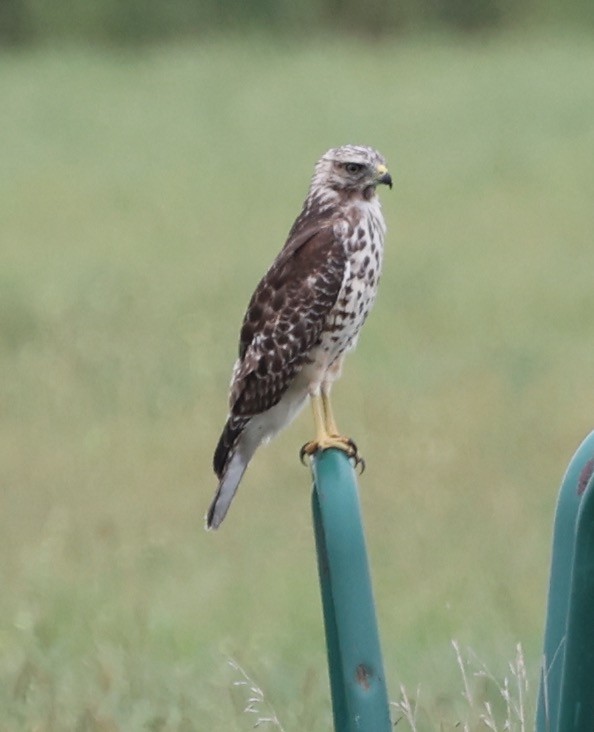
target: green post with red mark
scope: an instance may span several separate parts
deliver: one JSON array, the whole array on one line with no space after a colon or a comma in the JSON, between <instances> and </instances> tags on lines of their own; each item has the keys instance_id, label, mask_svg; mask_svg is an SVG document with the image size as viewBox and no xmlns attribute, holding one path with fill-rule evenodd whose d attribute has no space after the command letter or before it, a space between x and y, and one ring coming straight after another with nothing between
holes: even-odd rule
<instances>
[{"instance_id":1,"label":"green post with red mark","mask_svg":"<svg viewBox=\"0 0 594 732\"><path fill-rule=\"evenodd\" d=\"M594 431L581 444L570 463L560 489L555 518L547 616L536 726L537 732L592 732L594 728Z\"/></svg>"},{"instance_id":2,"label":"green post with red mark","mask_svg":"<svg viewBox=\"0 0 594 732\"><path fill-rule=\"evenodd\" d=\"M355 473L348 456L340 450L330 449L315 454L313 461L314 487L312 497L313 516L324 619L335 732L390 732L392 728L370 576Z\"/></svg>"}]
</instances>

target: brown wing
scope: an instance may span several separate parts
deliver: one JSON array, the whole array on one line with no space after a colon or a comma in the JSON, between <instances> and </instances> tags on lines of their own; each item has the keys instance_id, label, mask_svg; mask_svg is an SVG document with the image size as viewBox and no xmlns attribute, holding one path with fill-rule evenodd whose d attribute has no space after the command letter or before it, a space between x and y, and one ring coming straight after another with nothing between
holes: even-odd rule
<instances>
[{"instance_id":1,"label":"brown wing","mask_svg":"<svg viewBox=\"0 0 594 732\"><path fill-rule=\"evenodd\" d=\"M342 284L345 268L344 248L335 239L332 228L328 226L304 232L297 237L289 240L254 292L246 313L240 335L239 358L234 375L230 397L230 408L234 415L250 416L263 412L277 403L307 359L310 350L318 342L327 316L336 302Z\"/></svg>"}]
</instances>

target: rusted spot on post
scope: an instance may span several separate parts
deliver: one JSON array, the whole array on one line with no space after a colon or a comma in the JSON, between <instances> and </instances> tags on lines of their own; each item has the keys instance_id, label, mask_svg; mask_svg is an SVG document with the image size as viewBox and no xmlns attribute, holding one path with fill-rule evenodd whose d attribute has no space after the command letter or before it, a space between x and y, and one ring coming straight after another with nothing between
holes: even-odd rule
<instances>
[{"instance_id":1,"label":"rusted spot on post","mask_svg":"<svg viewBox=\"0 0 594 732\"><path fill-rule=\"evenodd\" d=\"M358 684L366 691L370 688L370 684L369 680L373 674L372 670L365 664L362 663L357 666L356 671L356 679Z\"/></svg>"},{"instance_id":2,"label":"rusted spot on post","mask_svg":"<svg viewBox=\"0 0 594 732\"><path fill-rule=\"evenodd\" d=\"M594 472L594 459L587 460L587 462L581 472L579 477L577 493L579 495L583 494L591 477Z\"/></svg>"}]
</instances>

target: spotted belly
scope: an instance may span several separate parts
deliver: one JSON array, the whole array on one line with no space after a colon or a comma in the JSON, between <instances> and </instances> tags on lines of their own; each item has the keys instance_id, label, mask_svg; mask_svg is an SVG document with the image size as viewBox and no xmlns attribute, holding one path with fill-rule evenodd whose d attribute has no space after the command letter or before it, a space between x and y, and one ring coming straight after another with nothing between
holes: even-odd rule
<instances>
[{"instance_id":1,"label":"spotted belly","mask_svg":"<svg viewBox=\"0 0 594 732\"><path fill-rule=\"evenodd\" d=\"M383 250L383 228L372 218L365 226L360 225L351 229L350 235L346 239L347 262L342 285L336 303L327 320L320 347L328 353L331 363L356 346L359 333L375 301L381 270Z\"/></svg>"},{"instance_id":2,"label":"spotted belly","mask_svg":"<svg viewBox=\"0 0 594 732\"><path fill-rule=\"evenodd\" d=\"M381 272L385 227L377 202L373 202L363 217L359 209L335 225L336 236L344 241L346 262L342 285L335 304L327 318L319 341L310 353L303 375L310 385L338 378L342 357L356 346L360 331L375 301Z\"/></svg>"},{"instance_id":3,"label":"spotted belly","mask_svg":"<svg viewBox=\"0 0 594 732\"><path fill-rule=\"evenodd\" d=\"M320 341L311 353L312 367L322 373L332 370L345 354L355 348L360 331L374 303L379 280L379 266L370 266L372 259L363 252L361 257L356 257L349 261L340 294L333 309L327 319Z\"/></svg>"},{"instance_id":4,"label":"spotted belly","mask_svg":"<svg viewBox=\"0 0 594 732\"><path fill-rule=\"evenodd\" d=\"M376 284L354 276L345 286L345 293L337 302L335 307L328 318L320 344L320 348L328 354L329 365L356 346L357 340L361 329L373 305L375 299L377 288Z\"/></svg>"}]
</instances>

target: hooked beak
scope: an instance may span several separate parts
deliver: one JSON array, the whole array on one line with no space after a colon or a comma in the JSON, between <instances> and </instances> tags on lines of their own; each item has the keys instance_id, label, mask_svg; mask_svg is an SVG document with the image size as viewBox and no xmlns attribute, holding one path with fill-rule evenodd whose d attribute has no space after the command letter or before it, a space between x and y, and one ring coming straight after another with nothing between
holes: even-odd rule
<instances>
[{"instance_id":1,"label":"hooked beak","mask_svg":"<svg viewBox=\"0 0 594 732\"><path fill-rule=\"evenodd\" d=\"M377 167L377 171L376 182L379 184L383 184L388 185L391 190L392 186L392 179L390 175L386 166L380 163Z\"/></svg>"}]
</instances>

